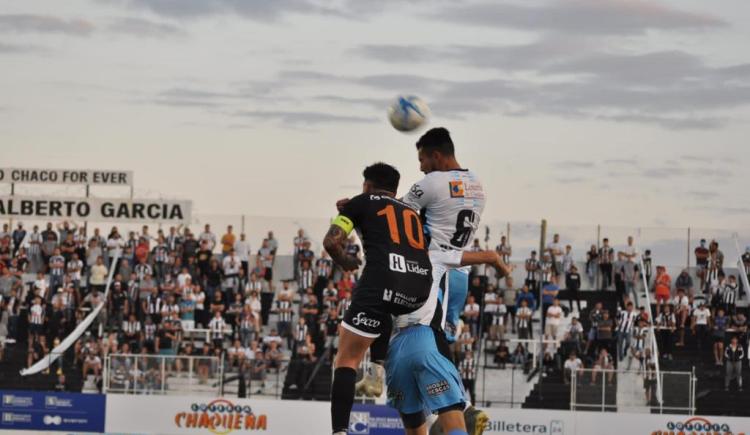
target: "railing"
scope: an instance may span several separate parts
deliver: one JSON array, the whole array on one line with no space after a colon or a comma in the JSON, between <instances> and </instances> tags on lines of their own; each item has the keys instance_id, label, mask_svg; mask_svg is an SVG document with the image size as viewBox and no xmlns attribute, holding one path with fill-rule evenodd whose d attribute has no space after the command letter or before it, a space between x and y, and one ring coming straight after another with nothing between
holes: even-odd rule
<instances>
[{"instance_id":1,"label":"railing","mask_svg":"<svg viewBox=\"0 0 750 435\"><path fill-rule=\"evenodd\" d=\"M139 394L197 394L220 395L224 370L224 357L206 356L159 355L111 354L105 360L103 381L103 392L108 393Z\"/></svg>"},{"instance_id":2,"label":"railing","mask_svg":"<svg viewBox=\"0 0 750 435\"><path fill-rule=\"evenodd\" d=\"M648 413L656 411L660 413L695 414L695 388L697 380L692 372L680 372L662 371L658 375L654 372L634 371L595 368L593 369L582 369L564 374L571 384L571 410L634 412ZM657 377L664 387L661 399L656 396Z\"/></svg>"}]
</instances>

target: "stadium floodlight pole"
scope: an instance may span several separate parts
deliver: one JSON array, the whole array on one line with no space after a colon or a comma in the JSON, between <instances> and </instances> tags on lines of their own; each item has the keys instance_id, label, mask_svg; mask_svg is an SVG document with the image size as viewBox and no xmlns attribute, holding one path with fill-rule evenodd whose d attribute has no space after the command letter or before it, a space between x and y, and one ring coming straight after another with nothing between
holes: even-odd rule
<instances>
[{"instance_id":1,"label":"stadium floodlight pole","mask_svg":"<svg viewBox=\"0 0 750 435\"><path fill-rule=\"evenodd\" d=\"M737 265L740 278L739 276L740 281L743 285L745 290L746 298L750 299L750 283L748 279L747 272L744 265L742 258L742 252L740 248L739 239L739 234L735 232L733 236L738 257Z\"/></svg>"},{"instance_id":2,"label":"stadium floodlight pole","mask_svg":"<svg viewBox=\"0 0 750 435\"><path fill-rule=\"evenodd\" d=\"M642 257L640 246L640 240L637 240L635 244L636 251L638 254L638 258L641 277L645 292L646 306L648 313L649 328L650 332L652 353L656 371L656 398L660 405L662 404L662 383L659 359L659 352L656 337L653 315L651 311L651 299L647 281L645 275L645 268Z\"/></svg>"},{"instance_id":3,"label":"stadium floodlight pole","mask_svg":"<svg viewBox=\"0 0 750 435\"><path fill-rule=\"evenodd\" d=\"M541 330L539 334L539 341L540 345L538 357L539 359L539 374L538 372L539 380L538 384L539 386L539 397L543 400L542 386L544 367L544 357L545 353L544 342L544 327L541 327ZM538 258L542 258L544 248L546 243L547 219L542 219L541 223L540 246ZM544 319L545 313L543 313L543 290L541 280L539 280L538 287L538 305L540 316L540 326L544 324ZM532 330L533 328L533 321L532 323Z\"/></svg>"}]
</instances>

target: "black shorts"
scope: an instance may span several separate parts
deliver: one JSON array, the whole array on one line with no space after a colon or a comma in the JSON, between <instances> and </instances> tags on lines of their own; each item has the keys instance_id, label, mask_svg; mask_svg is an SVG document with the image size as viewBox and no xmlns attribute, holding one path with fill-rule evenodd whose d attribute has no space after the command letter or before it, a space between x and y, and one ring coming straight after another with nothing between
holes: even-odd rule
<instances>
[{"instance_id":1,"label":"black shorts","mask_svg":"<svg viewBox=\"0 0 750 435\"><path fill-rule=\"evenodd\" d=\"M269 282L272 281L273 277L273 268L271 267L267 268L266 268L264 272L264 279Z\"/></svg>"},{"instance_id":2,"label":"black shorts","mask_svg":"<svg viewBox=\"0 0 750 435\"><path fill-rule=\"evenodd\" d=\"M42 333L42 325L33 323L29 324L29 332L32 334L38 335Z\"/></svg>"},{"instance_id":3,"label":"black shorts","mask_svg":"<svg viewBox=\"0 0 750 435\"><path fill-rule=\"evenodd\" d=\"M421 294L413 296L394 290L370 287L359 287L354 290L351 304L344 316L342 326L348 330L362 336L370 338L376 338L380 335L385 333L389 334L391 327L391 317L410 313L422 307L427 299L427 294Z\"/></svg>"}]
</instances>

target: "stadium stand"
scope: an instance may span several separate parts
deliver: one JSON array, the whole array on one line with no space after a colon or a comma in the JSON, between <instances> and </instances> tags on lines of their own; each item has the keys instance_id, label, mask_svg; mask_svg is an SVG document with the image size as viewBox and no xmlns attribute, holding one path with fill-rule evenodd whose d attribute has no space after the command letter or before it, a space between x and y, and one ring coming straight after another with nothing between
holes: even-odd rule
<instances>
[{"instance_id":1,"label":"stadium stand","mask_svg":"<svg viewBox=\"0 0 750 435\"><path fill-rule=\"evenodd\" d=\"M122 236L115 226L104 232L64 221L31 229L3 227L0 238L0 389L19 389L152 394L200 393L316 400L328 400L339 323L358 275L339 271L324 253L316 254L302 229L293 240L292 256L278 255L279 246L272 234L252 253L243 233L237 236L230 225L220 238L207 223L197 235L188 228L170 228L150 233L147 226ZM727 265L717 243L695 250L697 266L672 276L644 251L642 264L631 242L615 249L606 242L592 248L580 263L556 236L542 251L521 259L502 243L496 249L517 267L510 279L496 279L493 270L474 267L464 319L464 327L455 348L456 362L464 380L482 406L618 411L637 407L643 411L748 416L750 393L742 389L742 367L747 359L747 293L741 273L750 273L750 251L742 255L744 270ZM23 377L18 373L44 357L103 299L108 268L116 267L104 309L73 347L41 374ZM654 361L648 325L653 320L660 358ZM361 246L352 238L349 249L358 255ZM735 336L743 355L729 345ZM109 263L119 250L121 258L115 266ZM656 391L655 377L659 377L661 391ZM478 363L463 361L470 354ZM633 301L632 315L625 307Z\"/></svg>"}]
</instances>

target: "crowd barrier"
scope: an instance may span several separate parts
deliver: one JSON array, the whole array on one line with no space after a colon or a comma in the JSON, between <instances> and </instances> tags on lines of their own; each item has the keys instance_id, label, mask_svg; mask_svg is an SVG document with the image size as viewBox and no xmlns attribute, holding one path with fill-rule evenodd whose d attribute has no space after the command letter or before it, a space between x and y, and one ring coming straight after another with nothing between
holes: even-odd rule
<instances>
[{"instance_id":1,"label":"crowd barrier","mask_svg":"<svg viewBox=\"0 0 750 435\"><path fill-rule=\"evenodd\" d=\"M321 402L215 398L188 396L108 395L13 391L0 391L0 433L36 433L51 431L74 433L141 434L197 434L318 434L329 433L329 402ZM619 435L659 435L702 434L743 435L750 432L750 418L691 416L668 414L637 414L489 408L487 412L490 418L485 433L490 434ZM398 415L394 410L382 405L356 404L352 412L349 435L394 435L404 433Z\"/></svg>"}]
</instances>

